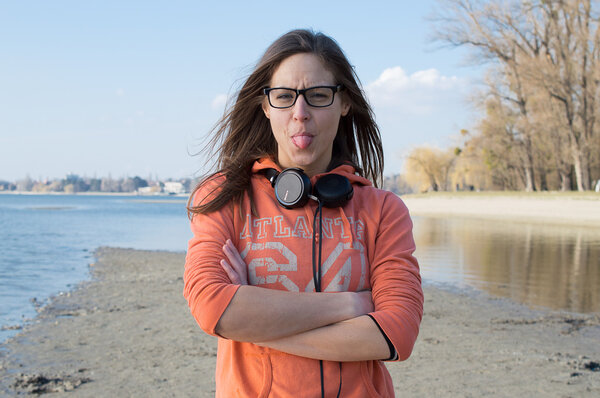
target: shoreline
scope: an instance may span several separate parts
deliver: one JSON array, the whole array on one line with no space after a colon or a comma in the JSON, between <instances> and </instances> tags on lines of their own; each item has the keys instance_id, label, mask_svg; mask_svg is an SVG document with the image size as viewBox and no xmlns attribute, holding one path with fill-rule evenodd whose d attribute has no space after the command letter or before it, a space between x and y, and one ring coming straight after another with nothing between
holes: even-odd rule
<instances>
[{"instance_id":1,"label":"shoreline","mask_svg":"<svg viewBox=\"0 0 600 398\"><path fill-rule=\"evenodd\" d=\"M33 321L25 325L21 332L0 345L0 395L14 396L18 394L56 392L55 396L86 397L109 396L214 396L214 371L217 339L204 334L195 323L182 296L184 253L110 248L103 247L95 251L97 262L90 266L91 280L82 283L71 292L52 298ZM403 362L386 364L393 378L397 396L429 397L434 396L571 396L592 397L600 393L600 314L587 315L530 308L471 289L450 288L425 282L425 313L419 338L410 360Z\"/></svg>"},{"instance_id":2,"label":"shoreline","mask_svg":"<svg viewBox=\"0 0 600 398\"><path fill-rule=\"evenodd\" d=\"M155 193L151 194L139 194L135 192L107 192L95 191L77 192L69 193L48 191L50 192L22 191L0 191L0 195L31 196L41 196L45 195L52 196L113 196L136 197L169 197L188 198L190 193L176 194Z\"/></svg>"},{"instance_id":3,"label":"shoreline","mask_svg":"<svg viewBox=\"0 0 600 398\"><path fill-rule=\"evenodd\" d=\"M410 211L411 215L439 217L444 216L475 217L485 219L505 219L524 222L591 227L600 227L600 194L591 192L581 193L489 193L440 193L400 196Z\"/></svg>"}]
</instances>

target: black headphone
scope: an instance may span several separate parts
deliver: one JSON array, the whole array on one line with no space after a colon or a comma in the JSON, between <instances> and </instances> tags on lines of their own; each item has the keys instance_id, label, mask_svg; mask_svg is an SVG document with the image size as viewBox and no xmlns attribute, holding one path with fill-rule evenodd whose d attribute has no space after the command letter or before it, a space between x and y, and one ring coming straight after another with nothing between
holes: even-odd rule
<instances>
[{"instance_id":1,"label":"black headphone","mask_svg":"<svg viewBox=\"0 0 600 398\"><path fill-rule=\"evenodd\" d=\"M319 216L319 235L322 235L322 207L334 208L344 206L353 196L353 188L348 178L338 174L327 174L319 178L312 188L309 177L299 168L287 168L280 173L271 167L262 172L270 182L274 190L277 201L283 207L289 209L303 207L310 198L318 202L313 225L314 230L318 214ZM322 239L318 243L318 263L315 258L316 250L315 234L313 234L312 263L314 284L317 292L321 292L321 249ZM321 396L324 397L324 384L323 361L320 359ZM340 379L337 397L340 396L342 384L342 363L339 361L340 373Z\"/></svg>"},{"instance_id":2,"label":"black headphone","mask_svg":"<svg viewBox=\"0 0 600 398\"><path fill-rule=\"evenodd\" d=\"M290 209L304 206L310 199L315 199L324 207L332 208L341 207L353 197L353 188L348 178L338 174L327 174L319 178L313 188L308 176L299 168L289 168L285 169L280 173L274 169L270 168L265 170L264 175L270 182L274 189L275 195L280 205L285 208Z\"/></svg>"}]
</instances>

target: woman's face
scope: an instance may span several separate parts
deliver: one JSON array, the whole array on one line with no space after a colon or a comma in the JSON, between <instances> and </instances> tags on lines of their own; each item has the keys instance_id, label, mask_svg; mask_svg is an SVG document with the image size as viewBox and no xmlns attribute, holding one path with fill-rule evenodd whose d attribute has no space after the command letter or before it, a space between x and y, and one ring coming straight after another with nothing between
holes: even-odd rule
<instances>
[{"instance_id":1,"label":"woman's face","mask_svg":"<svg viewBox=\"0 0 600 398\"><path fill-rule=\"evenodd\" d=\"M325 171L331 159L333 142L336 135L340 118L348 113L350 106L341 93L336 93L333 104L327 107L319 108L309 106L303 95L298 96L296 102L291 108L279 109L270 106L266 97L263 103L263 109L266 116L270 121L273 133L278 145L278 161L282 168L295 167L301 168L309 177ZM270 87L282 87L296 89L303 89L318 86L333 86L337 83L332 73L328 70L317 56L309 53L301 53L286 58L274 72L270 82Z\"/></svg>"}]
</instances>

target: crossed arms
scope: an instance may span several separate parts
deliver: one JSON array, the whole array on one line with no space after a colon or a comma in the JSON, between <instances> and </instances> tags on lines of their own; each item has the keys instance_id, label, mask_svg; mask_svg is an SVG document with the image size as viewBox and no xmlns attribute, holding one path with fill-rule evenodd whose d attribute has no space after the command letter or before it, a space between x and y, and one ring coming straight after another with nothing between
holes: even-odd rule
<instances>
[{"instance_id":1,"label":"crossed arms","mask_svg":"<svg viewBox=\"0 0 600 398\"><path fill-rule=\"evenodd\" d=\"M238 341L246 341L292 354L310 358L334 361L356 361L390 358L390 352L387 342L372 319L365 315L374 310L370 291L333 293L297 293L254 287L247 284L246 264L231 241L227 240L223 248L226 259L221 260L221 265L229 277L232 283L241 285L230 302L217 324L216 331L221 336Z\"/></svg>"}]
</instances>

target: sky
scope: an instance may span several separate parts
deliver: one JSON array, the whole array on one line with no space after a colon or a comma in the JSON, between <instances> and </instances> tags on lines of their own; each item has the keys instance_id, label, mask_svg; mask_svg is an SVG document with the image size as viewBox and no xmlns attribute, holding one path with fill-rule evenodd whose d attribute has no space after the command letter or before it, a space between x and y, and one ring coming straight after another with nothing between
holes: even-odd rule
<instances>
[{"instance_id":1,"label":"sky","mask_svg":"<svg viewBox=\"0 0 600 398\"><path fill-rule=\"evenodd\" d=\"M304 1L300 2L268 1L62 1L0 1L0 180L16 181L27 176L35 179L62 178L71 173L88 177L194 178L205 172L206 159L196 155L206 141L207 135L223 113L225 101L238 88L270 43L286 32L296 28L309 28L328 34L338 42L355 68L374 110L381 131L385 152L385 176L400 173L407 153L416 146L428 145L445 148L452 145L462 128L471 128L478 115L465 99L482 72L479 68L465 66L466 49L443 48L431 39L433 27L427 19L436 5L435 0L409 1Z\"/></svg>"}]
</instances>

